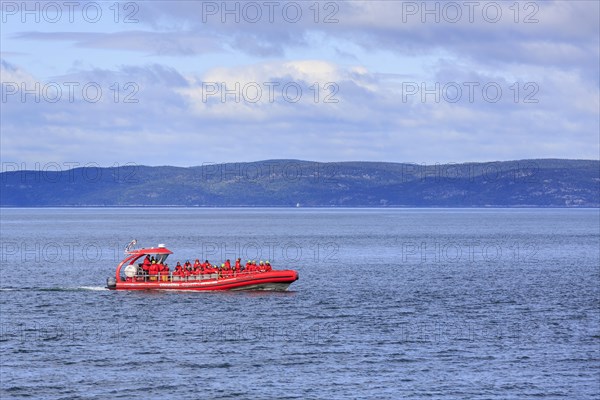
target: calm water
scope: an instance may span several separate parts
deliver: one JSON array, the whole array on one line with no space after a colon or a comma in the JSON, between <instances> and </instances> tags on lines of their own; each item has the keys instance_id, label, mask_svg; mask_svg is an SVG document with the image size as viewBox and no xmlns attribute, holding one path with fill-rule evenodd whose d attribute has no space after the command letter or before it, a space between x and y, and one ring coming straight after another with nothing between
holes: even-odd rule
<instances>
[{"instance_id":1,"label":"calm water","mask_svg":"<svg viewBox=\"0 0 600 400\"><path fill-rule=\"evenodd\" d=\"M446 398L451 399L598 398L600 394L600 221L599 210L410 210L208 209L1 209L1 315L0 320L1 398L95 399L206 398ZM276 268L297 268L301 278L284 293L241 292L231 293L150 292L136 293L104 291L103 286L122 256L122 248L133 238L146 247L164 243L175 252L169 263L202 257L215 262L226 258L269 259Z\"/></svg>"}]
</instances>

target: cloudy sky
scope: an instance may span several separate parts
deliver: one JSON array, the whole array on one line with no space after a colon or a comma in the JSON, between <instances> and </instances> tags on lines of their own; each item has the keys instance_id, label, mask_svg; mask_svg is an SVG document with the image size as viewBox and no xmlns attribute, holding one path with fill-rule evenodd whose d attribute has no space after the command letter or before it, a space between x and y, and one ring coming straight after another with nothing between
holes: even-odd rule
<instances>
[{"instance_id":1,"label":"cloudy sky","mask_svg":"<svg viewBox=\"0 0 600 400\"><path fill-rule=\"evenodd\" d=\"M286 158L322 161L360 160L425 163L553 158L598 159L600 150L599 1L452 2L422 1L226 1L133 1L129 2L33 1L2 1L1 60L2 101L0 149L3 163L18 163L31 170L36 163L120 165L127 163L188 166L212 162L228 162Z\"/></svg>"}]
</instances>

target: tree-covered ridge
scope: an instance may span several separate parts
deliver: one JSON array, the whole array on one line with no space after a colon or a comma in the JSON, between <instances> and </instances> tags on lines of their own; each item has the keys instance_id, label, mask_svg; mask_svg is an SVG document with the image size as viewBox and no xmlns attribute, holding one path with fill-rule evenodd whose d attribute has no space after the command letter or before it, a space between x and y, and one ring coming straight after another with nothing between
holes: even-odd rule
<instances>
[{"instance_id":1,"label":"tree-covered ridge","mask_svg":"<svg viewBox=\"0 0 600 400\"><path fill-rule=\"evenodd\" d=\"M308 207L481 207L491 206L508 207L600 207L600 160L574 160L544 159L498 162L447 164L412 164L377 162L344 162L322 163L294 160L271 160L243 163L209 164L188 168L164 166L152 167L132 164L109 168L88 167L68 169L38 167L34 170L11 170L9 164L1 174L1 205L25 207L48 206L277 206L292 207L298 205Z\"/></svg>"}]
</instances>

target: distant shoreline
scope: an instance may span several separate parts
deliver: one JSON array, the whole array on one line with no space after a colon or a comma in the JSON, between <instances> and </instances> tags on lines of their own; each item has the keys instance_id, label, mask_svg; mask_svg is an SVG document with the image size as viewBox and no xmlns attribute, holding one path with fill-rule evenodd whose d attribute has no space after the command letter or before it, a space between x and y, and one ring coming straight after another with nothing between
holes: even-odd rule
<instances>
[{"instance_id":1,"label":"distant shoreline","mask_svg":"<svg viewBox=\"0 0 600 400\"><path fill-rule=\"evenodd\" d=\"M528 160L454 164L434 164L430 165L386 162L342 162L324 163L296 160L269 160L246 163L211 164L198 167L150 167L138 165L105 168L97 167L84 167L65 170L14 170L0 173L0 207L94 207L229 208L371 208L375 209L442 208L600 208L600 161L591 160L532 159Z\"/></svg>"},{"instance_id":2,"label":"distant shoreline","mask_svg":"<svg viewBox=\"0 0 600 400\"><path fill-rule=\"evenodd\" d=\"M301 210L406 210L426 210L430 209L449 210L471 209L484 210L513 209L527 210L528 209L585 209L600 210L600 206L457 206L453 207L445 206L429 206L425 207L419 206L395 206L381 207L359 206L312 206L302 207L280 206L203 206L155 205L149 206L141 205L105 206L92 205L78 206L73 206L69 205L61 206L54 205L50 206L4 206L0 205L0 209L203 209L210 210L221 209L225 210L244 209L262 209Z\"/></svg>"}]
</instances>

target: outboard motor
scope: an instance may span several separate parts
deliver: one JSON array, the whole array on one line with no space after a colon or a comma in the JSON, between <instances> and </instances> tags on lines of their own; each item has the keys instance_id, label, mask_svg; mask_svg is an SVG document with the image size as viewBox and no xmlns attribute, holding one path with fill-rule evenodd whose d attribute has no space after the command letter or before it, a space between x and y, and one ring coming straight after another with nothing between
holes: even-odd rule
<instances>
[{"instance_id":1,"label":"outboard motor","mask_svg":"<svg viewBox=\"0 0 600 400\"><path fill-rule=\"evenodd\" d=\"M107 288L110 289L115 289L116 287L116 281L115 277L108 277L107 280Z\"/></svg>"}]
</instances>

